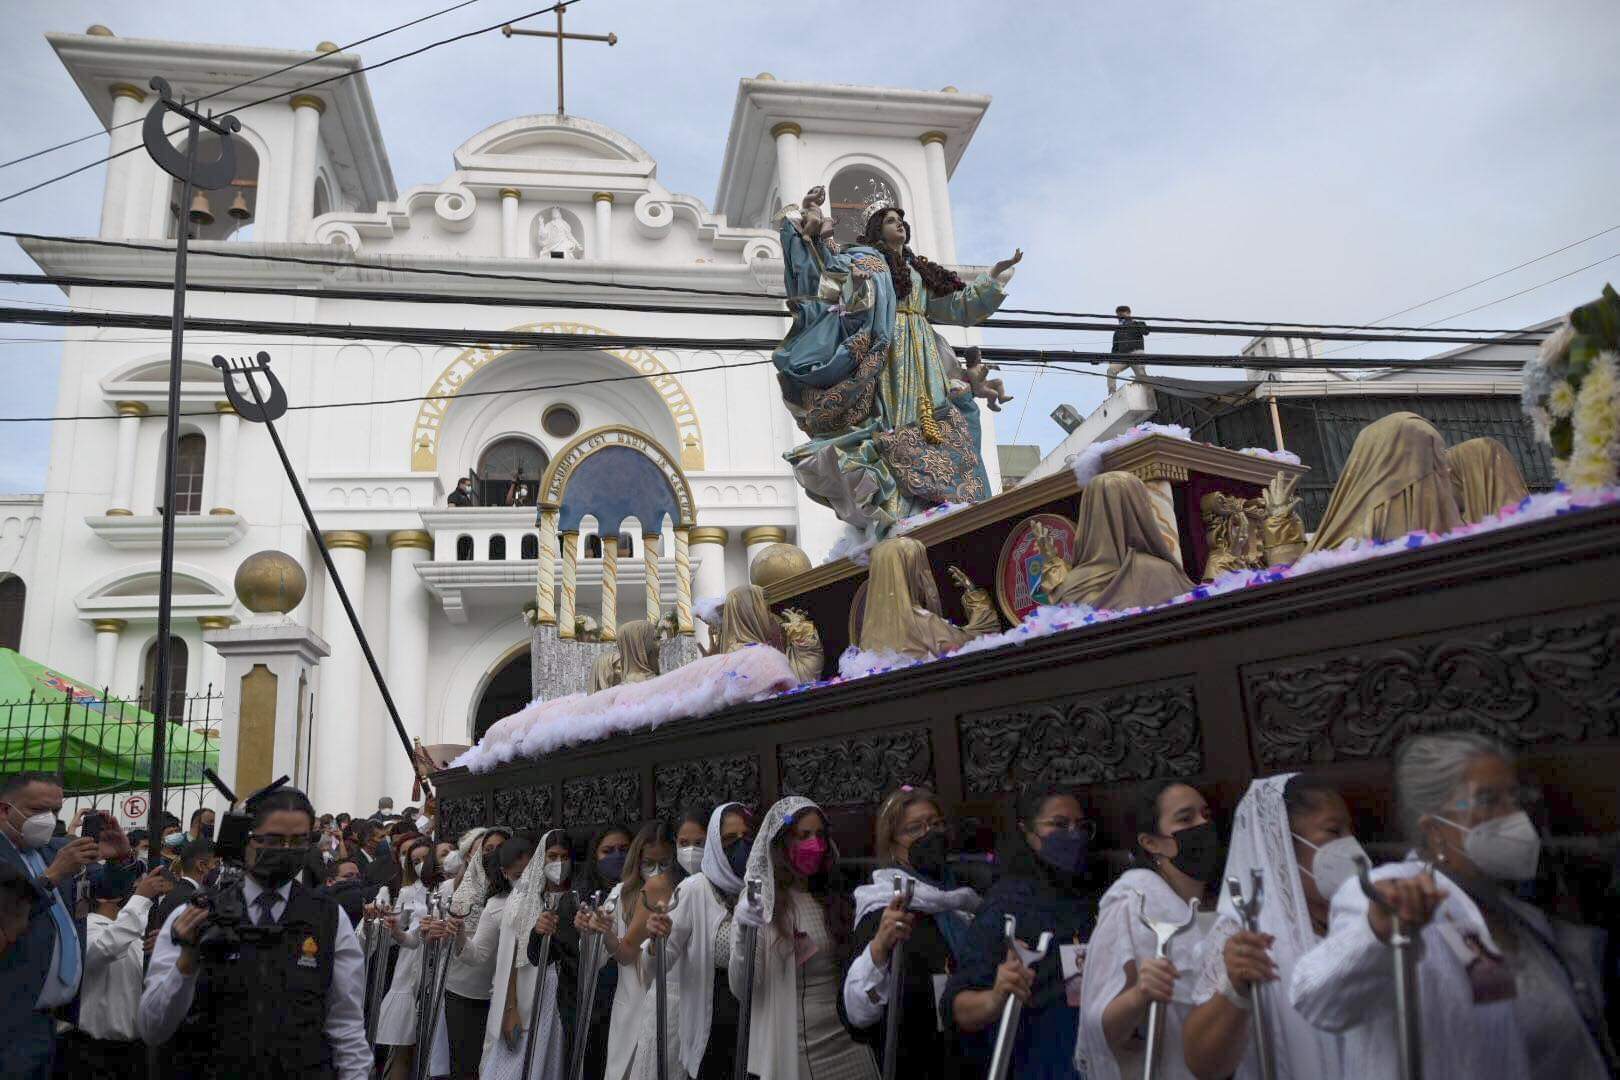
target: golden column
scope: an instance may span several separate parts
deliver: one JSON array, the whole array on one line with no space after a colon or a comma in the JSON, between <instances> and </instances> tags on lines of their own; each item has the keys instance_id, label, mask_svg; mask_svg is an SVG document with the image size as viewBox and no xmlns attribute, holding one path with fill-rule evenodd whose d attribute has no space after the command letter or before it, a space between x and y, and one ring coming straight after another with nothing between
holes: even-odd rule
<instances>
[{"instance_id":1,"label":"golden column","mask_svg":"<svg viewBox=\"0 0 1620 1080\"><path fill-rule=\"evenodd\" d=\"M600 537L602 548L602 565L600 621L600 638L604 641L616 640L617 609L618 545L618 535Z\"/></svg>"},{"instance_id":2,"label":"golden column","mask_svg":"<svg viewBox=\"0 0 1620 1080\"><path fill-rule=\"evenodd\" d=\"M656 626L662 616L659 573L659 547L661 543L661 537L659 533L645 534L642 539L644 575L646 584L646 603L647 619Z\"/></svg>"},{"instance_id":3,"label":"golden column","mask_svg":"<svg viewBox=\"0 0 1620 1080\"><path fill-rule=\"evenodd\" d=\"M541 510L536 588L537 620L540 625L555 625L557 621L555 593L555 558L558 541L558 510L554 508Z\"/></svg>"},{"instance_id":4,"label":"golden column","mask_svg":"<svg viewBox=\"0 0 1620 1080\"><path fill-rule=\"evenodd\" d=\"M680 634L693 634L692 607L692 580L689 547L690 529L685 527L678 527L674 530L675 542L676 608L677 629Z\"/></svg>"},{"instance_id":5,"label":"golden column","mask_svg":"<svg viewBox=\"0 0 1620 1080\"><path fill-rule=\"evenodd\" d=\"M565 531L561 533L563 568L558 615L560 639L570 640L575 637L575 616L578 549L579 535L577 531Z\"/></svg>"}]
</instances>

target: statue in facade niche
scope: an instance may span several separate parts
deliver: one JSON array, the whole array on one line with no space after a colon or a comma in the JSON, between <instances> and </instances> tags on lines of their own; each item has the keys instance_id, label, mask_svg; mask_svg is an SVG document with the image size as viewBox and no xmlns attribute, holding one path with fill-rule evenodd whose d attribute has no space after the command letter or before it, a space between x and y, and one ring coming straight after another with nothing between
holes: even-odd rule
<instances>
[{"instance_id":1,"label":"statue in facade niche","mask_svg":"<svg viewBox=\"0 0 1620 1080\"><path fill-rule=\"evenodd\" d=\"M545 211L538 240L539 258L581 259L584 247L575 236L571 226L557 206Z\"/></svg>"},{"instance_id":2,"label":"statue in facade niche","mask_svg":"<svg viewBox=\"0 0 1620 1080\"><path fill-rule=\"evenodd\" d=\"M785 454L805 492L850 524L883 535L900 519L943 503L981 501L991 494L980 450L980 423L974 388L932 324L971 326L988 319L1000 305L1022 251L1017 251L971 283L910 250L910 227L889 192L875 192L858 239L841 252L831 245L819 209L825 195L812 189L800 206L788 208L780 228L793 325L773 356L788 408L810 440Z\"/></svg>"}]
</instances>

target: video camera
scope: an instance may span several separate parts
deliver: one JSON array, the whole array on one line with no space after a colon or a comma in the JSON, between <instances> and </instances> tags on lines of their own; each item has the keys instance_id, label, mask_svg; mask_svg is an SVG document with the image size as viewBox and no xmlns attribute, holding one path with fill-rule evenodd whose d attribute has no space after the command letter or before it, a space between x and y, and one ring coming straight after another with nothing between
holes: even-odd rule
<instances>
[{"instance_id":1,"label":"video camera","mask_svg":"<svg viewBox=\"0 0 1620 1080\"><path fill-rule=\"evenodd\" d=\"M198 894L193 902L210 912L199 929L198 950L215 959L234 960L240 955L243 928L253 928L241 886L245 871L246 846L252 830L252 815L239 809L237 796L211 769L203 768L203 774L229 803L229 808L221 817L213 849L220 860L220 870L215 883ZM283 776L271 784L249 796L245 805L289 783L289 777Z\"/></svg>"}]
</instances>

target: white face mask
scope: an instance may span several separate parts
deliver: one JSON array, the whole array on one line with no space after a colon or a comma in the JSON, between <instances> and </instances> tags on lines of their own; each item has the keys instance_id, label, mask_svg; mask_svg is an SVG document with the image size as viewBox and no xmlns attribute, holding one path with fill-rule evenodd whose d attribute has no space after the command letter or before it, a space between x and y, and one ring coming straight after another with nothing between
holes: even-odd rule
<instances>
[{"instance_id":1,"label":"white face mask","mask_svg":"<svg viewBox=\"0 0 1620 1080\"><path fill-rule=\"evenodd\" d=\"M18 831L21 836L23 848L36 849L44 846L53 838L57 817L52 811L42 811L25 819Z\"/></svg>"},{"instance_id":2,"label":"white face mask","mask_svg":"<svg viewBox=\"0 0 1620 1080\"><path fill-rule=\"evenodd\" d=\"M545 864L544 873L546 880L553 885L560 885L568 878L571 868L571 860L550 860Z\"/></svg>"},{"instance_id":3,"label":"white face mask","mask_svg":"<svg viewBox=\"0 0 1620 1080\"><path fill-rule=\"evenodd\" d=\"M463 858L459 850L449 854L445 859L443 864L446 874L453 876L461 872L464 862Z\"/></svg>"},{"instance_id":4,"label":"white face mask","mask_svg":"<svg viewBox=\"0 0 1620 1080\"><path fill-rule=\"evenodd\" d=\"M1527 813L1522 810L1468 828L1438 816L1434 818L1465 832L1463 850L1481 872L1494 879L1506 881L1526 881L1535 878L1541 853L1541 839Z\"/></svg>"},{"instance_id":5,"label":"white face mask","mask_svg":"<svg viewBox=\"0 0 1620 1080\"><path fill-rule=\"evenodd\" d=\"M1316 883L1318 891L1324 899L1330 900L1342 885L1358 875L1356 860L1366 860L1370 868L1371 862L1358 840L1350 836L1337 838L1319 846L1313 844L1296 833L1294 838L1314 851L1311 870L1301 866L1301 872L1312 878Z\"/></svg>"},{"instance_id":6,"label":"white face mask","mask_svg":"<svg viewBox=\"0 0 1620 1080\"><path fill-rule=\"evenodd\" d=\"M425 836L431 835L431 820L425 816L418 816L415 821L418 832Z\"/></svg>"},{"instance_id":7,"label":"white face mask","mask_svg":"<svg viewBox=\"0 0 1620 1080\"><path fill-rule=\"evenodd\" d=\"M701 870L704 848L702 844L679 847L676 858L678 863L687 874L694 875L698 874Z\"/></svg>"}]
</instances>

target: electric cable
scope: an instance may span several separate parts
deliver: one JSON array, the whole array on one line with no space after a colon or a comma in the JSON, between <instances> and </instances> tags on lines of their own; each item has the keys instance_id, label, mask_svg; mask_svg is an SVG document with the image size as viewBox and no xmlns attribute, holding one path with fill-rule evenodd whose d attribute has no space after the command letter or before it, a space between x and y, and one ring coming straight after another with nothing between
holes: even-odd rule
<instances>
[{"instance_id":1,"label":"electric cable","mask_svg":"<svg viewBox=\"0 0 1620 1080\"><path fill-rule=\"evenodd\" d=\"M506 25L572 6L582 0L563 0L558 3L485 27L442 39L376 63L362 66L317 81L264 97L223 112L220 116L230 115L275 100L304 92L369 71L374 71L402 60L411 58L440 47L497 30ZM145 149L142 143L130 147L14 192L0 196L1 205L138 150ZM166 134L173 135L185 130L182 126Z\"/></svg>"},{"instance_id":2,"label":"electric cable","mask_svg":"<svg viewBox=\"0 0 1620 1080\"><path fill-rule=\"evenodd\" d=\"M0 163L0 170L106 135L124 127L144 123L143 116L123 123L110 126ZM480 0L463 0L451 6L338 47L337 52L342 53L471 5ZM203 95L193 100L195 105L275 77L324 58L329 53L319 53L248 80Z\"/></svg>"}]
</instances>

